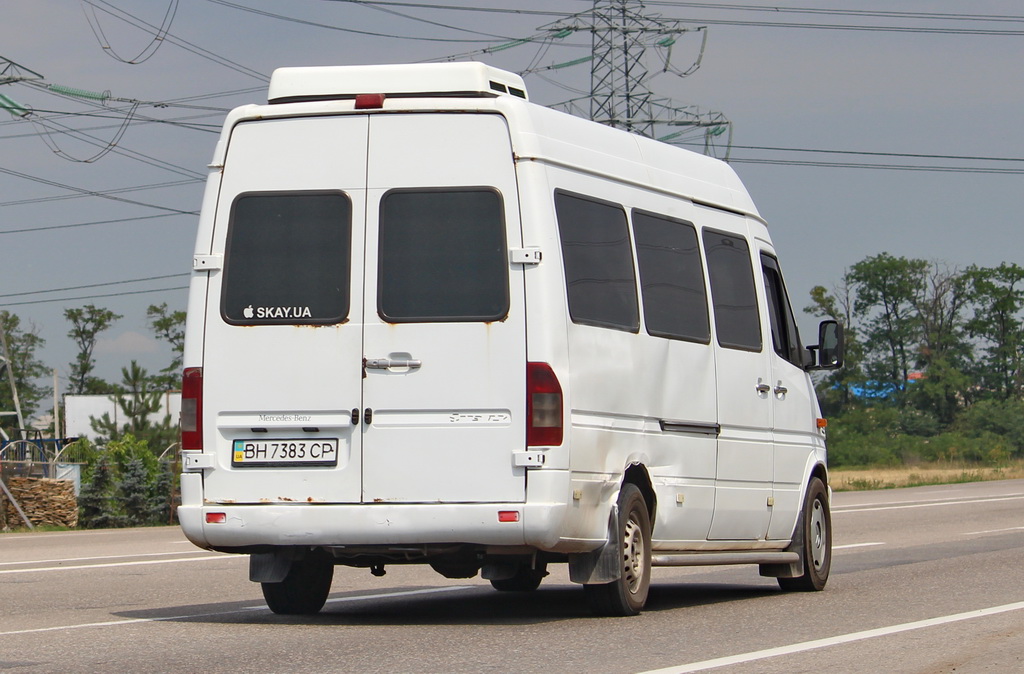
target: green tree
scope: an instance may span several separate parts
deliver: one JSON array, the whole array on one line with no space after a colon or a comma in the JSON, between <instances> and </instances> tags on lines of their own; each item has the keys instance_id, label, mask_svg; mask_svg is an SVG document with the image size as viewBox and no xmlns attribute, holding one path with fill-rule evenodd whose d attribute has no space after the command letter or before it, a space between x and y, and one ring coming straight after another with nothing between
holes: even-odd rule
<instances>
[{"instance_id":1,"label":"green tree","mask_svg":"<svg viewBox=\"0 0 1024 674\"><path fill-rule=\"evenodd\" d=\"M117 320L124 317L107 309L99 308L90 303L79 309L65 309L64 316L73 325L68 334L75 342L78 348L78 353L74 362L70 364L70 375L69 394L99 394L112 392L112 386L104 381L91 375L95 367L95 362L92 355L99 334L107 329Z\"/></svg>"},{"instance_id":2,"label":"green tree","mask_svg":"<svg viewBox=\"0 0 1024 674\"><path fill-rule=\"evenodd\" d=\"M150 305L147 310L147 316L150 327L159 339L169 344L172 350L172 360L168 367L163 369L157 379L165 389L172 390L180 387L182 370L186 311L169 311L166 302L159 305Z\"/></svg>"},{"instance_id":3,"label":"green tree","mask_svg":"<svg viewBox=\"0 0 1024 674\"><path fill-rule=\"evenodd\" d=\"M147 371L133 360L128 367L122 368L121 393L110 396L117 405L125 422L120 425L105 412L99 419L91 418L91 426L98 435L97 441L101 443L130 436L142 442L153 452L159 453L176 441L178 430L168 413L162 419L154 421L152 417L161 410L165 390L158 378L150 377Z\"/></svg>"},{"instance_id":4,"label":"green tree","mask_svg":"<svg viewBox=\"0 0 1024 674\"><path fill-rule=\"evenodd\" d=\"M830 318L841 323L844 329L845 350L843 367L821 375L816 386L823 413L832 416L850 408L855 402L855 391L865 385L865 378L862 367L864 351L859 339L855 316L853 312L854 296L853 286L849 276L849 271L846 271L838 284L830 291L823 286L815 286L810 292L811 304L805 307L804 312L820 318Z\"/></svg>"},{"instance_id":5,"label":"green tree","mask_svg":"<svg viewBox=\"0 0 1024 674\"><path fill-rule=\"evenodd\" d=\"M921 410L935 416L943 427L950 425L967 400L966 394L971 388L971 382L966 372L973 349L967 337L963 313L967 300L966 282L962 273L935 263L930 267L915 306L920 331L915 365L924 375L910 390L910 400Z\"/></svg>"},{"instance_id":6,"label":"green tree","mask_svg":"<svg viewBox=\"0 0 1024 674\"><path fill-rule=\"evenodd\" d=\"M93 467L88 480L82 487L78 500L80 512L80 525L86 528L112 528L125 526L127 522L120 508L116 495L117 487L116 482L117 470L108 456L102 455Z\"/></svg>"},{"instance_id":7,"label":"green tree","mask_svg":"<svg viewBox=\"0 0 1024 674\"><path fill-rule=\"evenodd\" d=\"M1019 399L1024 393L1024 321L1021 314L1024 307L1024 266L1004 263L995 268L969 267L964 274L973 313L966 325L967 332L980 341L981 358L975 363L976 384L985 392L1001 400Z\"/></svg>"},{"instance_id":8,"label":"green tree","mask_svg":"<svg viewBox=\"0 0 1024 674\"><path fill-rule=\"evenodd\" d=\"M921 329L918 302L925 293L925 286L929 265L927 261L893 257L888 252L859 261L851 267L848 277L856 292L852 310L864 326L860 336L864 345L865 375L882 390L890 389L899 393L896 398L902 404L909 374L915 361L915 348Z\"/></svg>"},{"instance_id":9,"label":"green tree","mask_svg":"<svg viewBox=\"0 0 1024 674\"><path fill-rule=\"evenodd\" d=\"M47 395L47 389L37 383L47 372L46 366L36 357L36 351L44 345L45 341L34 326L27 330L22 329L19 317L4 310L0 310L0 322L5 332L11 360L10 364L0 361L0 411L14 411L14 403L7 375L12 375L17 388L20 405L26 419L38 409L38 404ZM0 422L6 430L13 428L18 424L15 416L6 417L0 417ZM4 355L0 349L0 360Z\"/></svg>"}]
</instances>

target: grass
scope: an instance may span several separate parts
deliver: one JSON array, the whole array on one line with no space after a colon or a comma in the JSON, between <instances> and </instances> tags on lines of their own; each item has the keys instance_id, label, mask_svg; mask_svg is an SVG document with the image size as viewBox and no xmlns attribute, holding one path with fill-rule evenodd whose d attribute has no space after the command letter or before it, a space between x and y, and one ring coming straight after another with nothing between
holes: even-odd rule
<instances>
[{"instance_id":1,"label":"grass","mask_svg":"<svg viewBox=\"0 0 1024 674\"><path fill-rule=\"evenodd\" d=\"M976 464L941 462L900 466L832 468L830 472L830 482L834 491L854 491L896 488L1024 478L1024 460L1018 460L995 466L988 466Z\"/></svg>"}]
</instances>

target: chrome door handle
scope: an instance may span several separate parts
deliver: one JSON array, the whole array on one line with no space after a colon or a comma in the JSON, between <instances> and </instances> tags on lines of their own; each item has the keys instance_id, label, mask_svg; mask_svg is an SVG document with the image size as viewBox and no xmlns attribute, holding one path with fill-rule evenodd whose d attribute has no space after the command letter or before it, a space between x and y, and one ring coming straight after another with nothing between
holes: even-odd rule
<instances>
[{"instance_id":1,"label":"chrome door handle","mask_svg":"<svg viewBox=\"0 0 1024 674\"><path fill-rule=\"evenodd\" d=\"M764 382L759 378L757 383L756 390L758 394L768 394L771 390L771 386Z\"/></svg>"},{"instance_id":2,"label":"chrome door handle","mask_svg":"<svg viewBox=\"0 0 1024 674\"><path fill-rule=\"evenodd\" d=\"M373 369L386 370L394 368L400 368L417 369L421 367L422 363L420 360L410 359L398 359L381 358L377 359L365 359L364 363L367 369Z\"/></svg>"},{"instance_id":3,"label":"chrome door handle","mask_svg":"<svg viewBox=\"0 0 1024 674\"><path fill-rule=\"evenodd\" d=\"M788 388L784 386L780 380L774 388L774 392L776 395L783 396L788 393Z\"/></svg>"}]
</instances>

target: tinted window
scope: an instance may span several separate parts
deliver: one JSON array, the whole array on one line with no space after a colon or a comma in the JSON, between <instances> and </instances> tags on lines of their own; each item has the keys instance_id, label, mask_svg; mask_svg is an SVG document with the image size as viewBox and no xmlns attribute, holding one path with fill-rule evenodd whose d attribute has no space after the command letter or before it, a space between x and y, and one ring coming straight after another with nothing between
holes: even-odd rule
<instances>
[{"instance_id":1,"label":"tinted window","mask_svg":"<svg viewBox=\"0 0 1024 674\"><path fill-rule=\"evenodd\" d=\"M639 331L639 315L633 261L625 211L619 206L562 192L555 192L555 203L567 288L569 312L573 322L633 331Z\"/></svg>"},{"instance_id":2,"label":"tinted window","mask_svg":"<svg viewBox=\"0 0 1024 674\"><path fill-rule=\"evenodd\" d=\"M465 189L461 190L392 191L381 200L378 283L380 316L390 322L494 321L505 317L509 308L508 269L502 199L493 189Z\"/></svg>"},{"instance_id":3,"label":"tinted window","mask_svg":"<svg viewBox=\"0 0 1024 674\"><path fill-rule=\"evenodd\" d=\"M226 249L221 308L223 318L231 324L326 324L347 320L349 309L351 202L345 194L338 192L295 192L289 193L256 193L239 195L232 205Z\"/></svg>"},{"instance_id":4,"label":"tinted window","mask_svg":"<svg viewBox=\"0 0 1024 674\"><path fill-rule=\"evenodd\" d=\"M710 328L703 272L696 230L691 223L637 211L633 211L633 224L643 301L643 309L646 328L649 334L708 343L710 339Z\"/></svg>"},{"instance_id":5,"label":"tinted window","mask_svg":"<svg viewBox=\"0 0 1024 674\"><path fill-rule=\"evenodd\" d=\"M802 368L802 348L795 320L777 261L772 257L762 254L762 265L769 311L769 319L772 335L773 348L779 356Z\"/></svg>"},{"instance_id":6,"label":"tinted window","mask_svg":"<svg viewBox=\"0 0 1024 674\"><path fill-rule=\"evenodd\" d=\"M753 273L748 245L744 238L711 230L704 230L703 237L707 261L718 342L723 346L741 349L759 351L762 346L760 323Z\"/></svg>"}]
</instances>

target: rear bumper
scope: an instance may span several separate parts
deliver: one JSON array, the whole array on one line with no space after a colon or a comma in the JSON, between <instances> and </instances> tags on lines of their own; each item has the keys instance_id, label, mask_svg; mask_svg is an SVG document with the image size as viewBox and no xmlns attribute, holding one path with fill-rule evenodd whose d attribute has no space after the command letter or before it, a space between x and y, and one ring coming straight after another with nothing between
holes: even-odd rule
<instances>
[{"instance_id":1,"label":"rear bumper","mask_svg":"<svg viewBox=\"0 0 1024 674\"><path fill-rule=\"evenodd\" d=\"M456 543L492 546L526 546L546 548L545 541L529 534L534 527L549 533L550 520L559 518L565 506L561 504L526 505L521 503L491 504L324 504L182 505L177 511L179 521L187 538L200 547L218 549L242 548L252 546L399 546ZM498 511L514 511L519 513L518 522L499 522ZM207 523L207 513L224 513L224 523Z\"/></svg>"}]
</instances>

